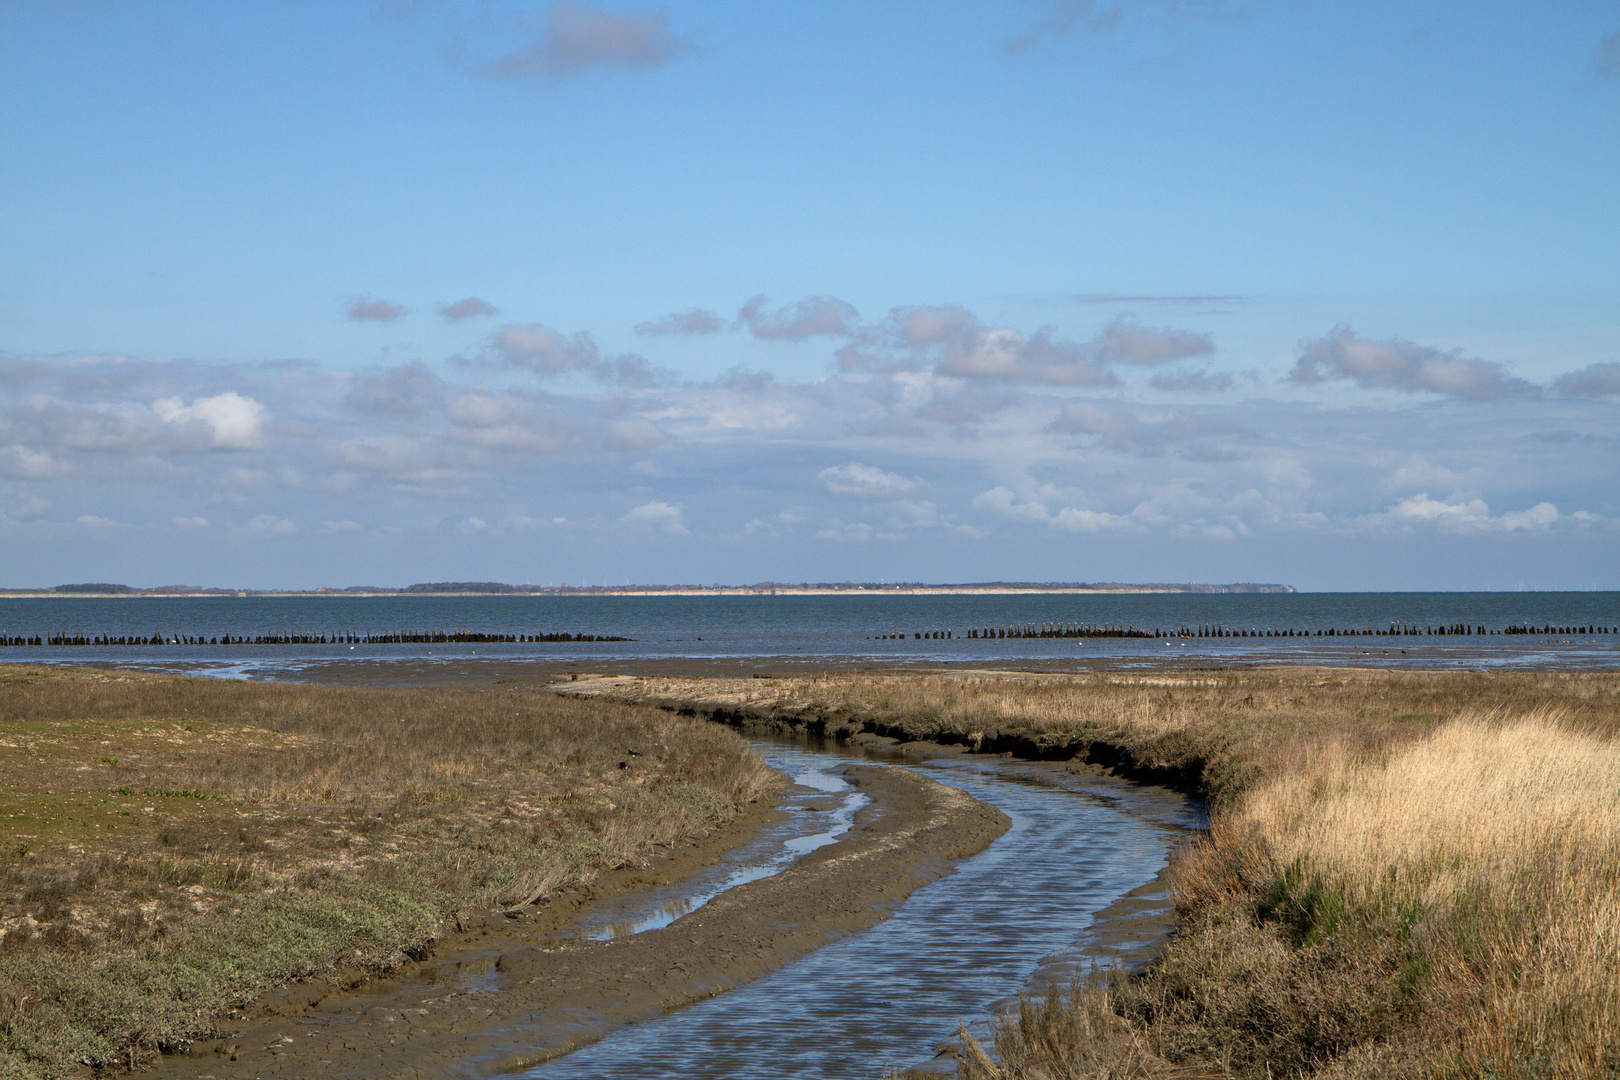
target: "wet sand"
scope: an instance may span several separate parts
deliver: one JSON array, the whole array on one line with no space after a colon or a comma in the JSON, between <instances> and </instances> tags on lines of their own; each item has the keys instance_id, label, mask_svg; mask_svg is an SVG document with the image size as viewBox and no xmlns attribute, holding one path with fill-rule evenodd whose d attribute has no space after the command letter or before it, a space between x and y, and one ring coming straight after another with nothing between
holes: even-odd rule
<instances>
[{"instance_id":1,"label":"wet sand","mask_svg":"<svg viewBox=\"0 0 1620 1080\"><path fill-rule=\"evenodd\" d=\"M906 769L853 765L848 779L872 799L842 840L803 856L780 875L739 886L667 927L601 943L566 940L557 934L591 899L577 896L519 920L491 915L438 942L439 958L409 966L390 979L355 985L341 977L293 985L256 1003L239 1032L163 1059L154 1070L159 1076L227 1080L274 1076L425 1077L484 1076L521 1069L597 1039L615 1027L724 992L782 966L813 949L880 921L919 887L948 872L954 862L984 849L1009 826L1005 814L960 792ZM689 852L688 868L719 853Z\"/></svg>"},{"instance_id":2,"label":"wet sand","mask_svg":"<svg viewBox=\"0 0 1620 1080\"><path fill-rule=\"evenodd\" d=\"M1101 650L1054 656L890 659L865 655L684 656L541 658L478 656L312 658L263 656L249 664L246 678L387 687L522 685L540 688L579 674L646 677L781 678L862 673L922 674L994 672L1000 674L1092 674L1126 671L1245 670L1281 666L1367 667L1391 670L1510 670L1532 665L1563 664L1587 670L1613 670L1615 638L1572 639L1542 642L1529 639L1438 637L1379 643L1379 639L1335 638L1281 639L1187 650L1168 648L1122 654ZM204 675L221 673L217 665L204 660L175 660L152 665L166 671ZM80 666L144 667L138 656L109 661L75 660Z\"/></svg>"}]
</instances>

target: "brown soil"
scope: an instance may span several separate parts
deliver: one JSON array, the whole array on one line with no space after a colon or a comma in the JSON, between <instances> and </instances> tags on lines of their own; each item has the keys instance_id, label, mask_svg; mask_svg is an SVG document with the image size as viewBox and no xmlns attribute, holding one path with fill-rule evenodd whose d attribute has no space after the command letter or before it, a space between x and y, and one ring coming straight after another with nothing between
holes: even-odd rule
<instances>
[{"instance_id":1,"label":"brown soil","mask_svg":"<svg viewBox=\"0 0 1620 1080\"><path fill-rule=\"evenodd\" d=\"M779 875L737 887L668 927L598 944L563 939L554 933L566 907L536 919L507 921L496 915L439 943L440 959L406 968L391 980L350 988L329 981L306 983L259 1004L259 1016L230 1037L163 1060L157 1073L171 1077L413 1076L485 1075L520 1069L596 1040L615 1027L723 992L782 966L801 954L881 920L915 889L949 871L951 864L988 846L1010 823L998 810L909 770L852 765L850 779L873 799L843 840L805 856ZM485 977L481 986L468 985L470 973Z\"/></svg>"}]
</instances>

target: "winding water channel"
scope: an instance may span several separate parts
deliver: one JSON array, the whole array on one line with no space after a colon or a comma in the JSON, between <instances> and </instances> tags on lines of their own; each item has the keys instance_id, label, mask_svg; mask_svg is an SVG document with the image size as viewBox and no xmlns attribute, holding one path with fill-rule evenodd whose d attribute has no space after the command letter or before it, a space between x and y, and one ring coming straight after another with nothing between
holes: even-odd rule
<instances>
[{"instance_id":1,"label":"winding water channel","mask_svg":"<svg viewBox=\"0 0 1620 1080\"><path fill-rule=\"evenodd\" d=\"M597 937L666 925L714 894L716 884L766 865L781 865L784 849L831 841L855 809L836 777L843 763L876 760L918 770L997 806L1013 820L1009 831L983 852L914 894L888 919L809 954L764 978L717 997L614 1032L599 1042L517 1075L532 1080L663 1076L841 1078L875 1076L883 1066L912 1067L931 1060L963 1019L980 1030L1022 991L1066 984L1092 961L1154 941L1102 940L1092 917L1134 890L1148 909L1165 901L1150 887L1175 843L1202 820L1201 806L1175 793L1108 777L1069 773L1062 764L959 755L919 761L891 752L824 743L755 740L756 747L774 767L803 781L788 793L804 824L767 838L684 888L632 898L596 915L580 932Z\"/></svg>"}]
</instances>

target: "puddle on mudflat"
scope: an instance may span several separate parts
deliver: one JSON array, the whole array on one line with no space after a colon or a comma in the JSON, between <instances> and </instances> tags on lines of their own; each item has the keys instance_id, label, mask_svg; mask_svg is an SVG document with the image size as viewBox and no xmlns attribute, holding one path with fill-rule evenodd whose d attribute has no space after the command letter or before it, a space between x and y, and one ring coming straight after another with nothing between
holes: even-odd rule
<instances>
[{"instance_id":1,"label":"puddle on mudflat","mask_svg":"<svg viewBox=\"0 0 1620 1080\"><path fill-rule=\"evenodd\" d=\"M768 757L793 751L831 777L839 761L864 758L909 765L999 807L1012 819L1012 828L986 851L959 864L955 872L917 891L887 920L798 959L780 970L715 998L615 1031L597 1043L518 1075L533 1080L601 1080L647 1076L840 1078L874 1075L884 1066L903 1068L928 1060L954 1035L959 1019L984 1032L992 1012L1026 989L1064 979L1084 969L1096 951L1087 933L1094 914L1156 878L1172 846L1203 820L1200 806L1174 793L1107 777L1069 774L1062 765L960 756L919 764L845 747L761 742L757 745Z\"/></svg>"}]
</instances>

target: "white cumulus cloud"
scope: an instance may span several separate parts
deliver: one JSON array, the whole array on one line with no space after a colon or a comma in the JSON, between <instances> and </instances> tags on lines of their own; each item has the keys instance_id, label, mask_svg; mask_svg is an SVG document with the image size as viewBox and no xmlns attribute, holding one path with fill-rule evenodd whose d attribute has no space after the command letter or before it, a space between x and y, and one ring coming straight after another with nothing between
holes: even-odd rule
<instances>
[{"instance_id":1,"label":"white cumulus cloud","mask_svg":"<svg viewBox=\"0 0 1620 1080\"><path fill-rule=\"evenodd\" d=\"M1048 488L1042 494L1048 501L1035 497L1022 498L1010 488L1003 485L979 493L973 500L973 507L990 511L1012 519L1041 523L1063 531L1093 533L1131 528L1136 524L1131 517L1065 505L1054 512L1049 507L1050 495L1058 494Z\"/></svg>"},{"instance_id":2,"label":"white cumulus cloud","mask_svg":"<svg viewBox=\"0 0 1620 1080\"><path fill-rule=\"evenodd\" d=\"M672 535L684 536L690 533L684 522L682 512L678 507L662 501L652 501L634 508L620 520L622 524L652 527Z\"/></svg>"},{"instance_id":3,"label":"white cumulus cloud","mask_svg":"<svg viewBox=\"0 0 1620 1080\"><path fill-rule=\"evenodd\" d=\"M1433 499L1427 492L1406 497L1376 517L1384 523L1400 526L1432 526L1448 532L1541 532L1563 523L1594 524L1601 519L1583 510L1563 515L1553 503L1544 501L1522 510L1493 514L1489 505L1483 499L1454 497L1448 500Z\"/></svg>"},{"instance_id":4,"label":"white cumulus cloud","mask_svg":"<svg viewBox=\"0 0 1620 1080\"><path fill-rule=\"evenodd\" d=\"M850 462L843 465L827 468L818 473L818 481L827 492L835 496L883 501L903 499L917 492L921 486L919 482L870 466L855 462Z\"/></svg>"},{"instance_id":5,"label":"white cumulus cloud","mask_svg":"<svg viewBox=\"0 0 1620 1080\"><path fill-rule=\"evenodd\" d=\"M164 421L172 424L203 423L211 430L213 448L223 450L250 450L262 448L266 442L271 415L258 401L231 391L212 396L199 398L187 406L179 396L152 401L152 410Z\"/></svg>"},{"instance_id":6,"label":"white cumulus cloud","mask_svg":"<svg viewBox=\"0 0 1620 1080\"><path fill-rule=\"evenodd\" d=\"M40 480L53 478L65 470L65 465L55 460L47 451L36 451L19 443L0 449L0 471L18 479Z\"/></svg>"}]
</instances>

